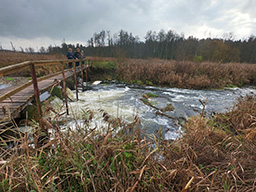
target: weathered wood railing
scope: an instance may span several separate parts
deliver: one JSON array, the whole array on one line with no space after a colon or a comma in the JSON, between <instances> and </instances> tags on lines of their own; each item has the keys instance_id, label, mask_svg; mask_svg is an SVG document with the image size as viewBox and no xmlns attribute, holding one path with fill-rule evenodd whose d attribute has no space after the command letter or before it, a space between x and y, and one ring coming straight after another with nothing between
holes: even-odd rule
<instances>
[{"instance_id":1,"label":"weathered wood railing","mask_svg":"<svg viewBox=\"0 0 256 192\"><path fill-rule=\"evenodd\" d=\"M23 70L28 67L30 70L32 81L19 86L0 96L0 103L5 101L9 102L8 99L9 97L11 102L12 102L11 96L16 97L14 95L33 84L34 94L35 99L37 108L37 113L39 121L39 133L43 133L42 136L37 135L40 137L35 142L35 146L39 147L43 146L44 141L48 140L49 136L47 127L44 122L42 115L39 93L38 82L58 75L59 77L62 72L63 91L66 107L66 112L68 115L68 104L67 99L65 74L74 75L69 71L73 70L74 74L76 93L76 97L78 101L77 72L81 71L82 82L84 81L84 76L83 74L84 68L86 73L86 82L87 80L87 70L88 64L92 67L92 62L106 60L101 58L95 58L91 59L69 60L54 60L28 61L21 63L8 66L0 69L0 77L13 74ZM60 71L56 73L47 75L39 78L37 78L36 73L36 66L47 66L50 65L60 65L61 67ZM73 68L69 68L65 65L69 63L73 63ZM79 66L75 66L77 62L79 62ZM83 82L82 87L84 90ZM2 120L0 118L0 123ZM84 65L86 62L86 66ZM76 69L79 68L79 70Z\"/></svg>"},{"instance_id":2,"label":"weathered wood railing","mask_svg":"<svg viewBox=\"0 0 256 192\"><path fill-rule=\"evenodd\" d=\"M82 59L78 60L59 60L43 61L28 61L21 63L12 65L2 68L0 68L0 77L13 74L25 69L25 68L30 67L30 70L32 81L29 82L25 84L21 85L6 93L0 96L0 103L9 97L11 101L11 97L20 91L33 84L35 101L36 101L37 113L37 114L39 121L39 133L44 136L39 136L38 140L35 145L40 148L43 145L44 141L48 140L49 136L48 132L48 128L43 125L42 121L42 117L41 104L39 95L38 82L49 78L59 74L62 73L63 86L64 92L63 90L66 107L66 112L68 115L68 103L67 98L65 76L65 72L72 70L74 71L75 82L76 92L76 97L78 101L78 95L77 76L76 78L77 72L77 68L80 67L82 75L82 82L84 82L83 75L83 71L84 67L83 62L84 64L86 60L87 65L88 60L86 59ZM35 66L39 66L41 65L45 66L48 65L61 65L61 71L56 73L45 76L37 79ZM73 70L72 68L64 70L64 65L70 63L72 62L73 66ZM77 62L79 62L80 66L76 66ZM86 69L86 73L87 75L87 71Z\"/></svg>"},{"instance_id":3,"label":"weathered wood railing","mask_svg":"<svg viewBox=\"0 0 256 192\"><path fill-rule=\"evenodd\" d=\"M83 69L84 67L83 63L89 63L87 62L91 60L83 59L79 59L81 60L48 60L32 61L28 61L12 65L2 68L0 68L0 77L16 73L27 68L28 67L30 67L30 69L32 81L29 82L25 84L21 85L6 93L0 96L0 102L8 98L29 86L33 84L34 89L34 93L37 106L37 111L39 118L42 115L40 103L38 86L38 82L49 78L59 74L62 73L63 78L63 82L64 96L66 105L67 113L68 115L68 111L67 96L66 91L65 72L67 71L74 70L76 93L76 97L78 101L78 97L77 80L76 78L77 68ZM61 65L61 71L56 73L47 75L43 77L38 78L37 79L35 66L47 66L50 65ZM68 69L64 70L64 65L73 62L73 68ZM83 77L83 70L81 70L82 72L82 81L84 80ZM75 66L77 62L79 62L79 66Z\"/></svg>"}]
</instances>

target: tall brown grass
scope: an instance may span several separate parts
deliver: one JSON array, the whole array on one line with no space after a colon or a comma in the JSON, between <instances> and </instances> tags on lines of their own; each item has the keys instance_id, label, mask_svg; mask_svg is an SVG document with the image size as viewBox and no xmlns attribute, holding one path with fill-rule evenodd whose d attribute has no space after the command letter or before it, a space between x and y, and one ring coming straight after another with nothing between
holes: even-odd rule
<instances>
[{"instance_id":1,"label":"tall brown grass","mask_svg":"<svg viewBox=\"0 0 256 192\"><path fill-rule=\"evenodd\" d=\"M115 76L120 80L128 82L142 82L145 84L151 84L163 86L186 88L200 89L223 88L229 86L256 85L256 64L236 63L229 63L223 64L207 62L198 63L186 61L179 61L155 59L119 59L111 58L87 57L87 59L97 62L105 61L106 62L114 62L116 65L114 78ZM12 64L30 60L47 60L66 59L66 57L62 55L34 54L0 51L0 67L6 66ZM39 66L37 72L39 76L41 76L60 70L57 66ZM30 74L29 69L21 73L12 75L29 76ZM111 70L110 73L113 73L113 69L104 68L104 70ZM99 74L91 74L91 76L96 75L100 78ZM105 72L101 71L103 78Z\"/></svg>"},{"instance_id":2,"label":"tall brown grass","mask_svg":"<svg viewBox=\"0 0 256 192\"><path fill-rule=\"evenodd\" d=\"M140 60L138 59L127 59L120 63L117 67L116 71L119 78L125 81L130 82L139 80L145 83L149 81L153 82L156 85L161 85L174 87L202 89L203 88L223 88L226 86L234 85L239 86L251 84L256 84L256 64L248 64L232 63L222 64L206 62L201 63L175 61L155 59Z\"/></svg>"},{"instance_id":3,"label":"tall brown grass","mask_svg":"<svg viewBox=\"0 0 256 192\"><path fill-rule=\"evenodd\" d=\"M256 190L256 148L255 137L256 121L255 110L256 96L252 95L239 100L232 111L218 115L213 119L206 118L203 113L188 120L184 125L184 132L181 138L172 142L161 139L161 134L148 136L149 139L142 138L140 121L136 116L133 123L127 124L120 119L113 119L107 112L101 111L104 118L109 125L101 131L77 126L75 130L68 129L63 131L56 122L52 124L53 129L50 142L40 148L35 148L27 133L19 139L13 139L15 144L13 148L4 147L0 148L0 191L184 191L236 191L243 192ZM93 115L91 111L85 110L85 122L89 122ZM1 140L2 146L5 141ZM35 123L34 128L38 128Z\"/></svg>"},{"instance_id":4,"label":"tall brown grass","mask_svg":"<svg viewBox=\"0 0 256 192\"><path fill-rule=\"evenodd\" d=\"M18 52L8 51L0 51L0 68L3 67L13 64L15 64L26 61L41 60L53 60L62 59L66 59L66 57L62 55L58 54L53 55L47 54L35 54Z\"/></svg>"},{"instance_id":5,"label":"tall brown grass","mask_svg":"<svg viewBox=\"0 0 256 192\"><path fill-rule=\"evenodd\" d=\"M66 59L66 57L62 55L58 54L53 55L45 54L35 54L18 52L8 51L0 51L0 68L14 64L20 63L25 61L44 60L53 60ZM56 65L51 65L49 66L37 66L36 72L38 76L41 76L56 72L61 70L61 67ZM8 76L19 77L30 77L31 75L30 68L28 67L24 68L23 67L22 71L11 74Z\"/></svg>"}]
</instances>

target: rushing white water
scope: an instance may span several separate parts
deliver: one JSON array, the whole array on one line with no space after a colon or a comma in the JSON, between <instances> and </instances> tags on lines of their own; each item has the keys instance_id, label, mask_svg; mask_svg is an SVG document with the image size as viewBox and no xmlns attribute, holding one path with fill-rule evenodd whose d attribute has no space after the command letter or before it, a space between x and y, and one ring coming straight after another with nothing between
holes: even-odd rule
<instances>
[{"instance_id":1,"label":"rushing white water","mask_svg":"<svg viewBox=\"0 0 256 192\"><path fill-rule=\"evenodd\" d=\"M3 89L9 87L11 85L4 84L0 84L0 89Z\"/></svg>"},{"instance_id":2,"label":"rushing white water","mask_svg":"<svg viewBox=\"0 0 256 192\"><path fill-rule=\"evenodd\" d=\"M107 127L107 123L103 119L102 114L99 110L103 110L113 117L122 119L127 122L132 122L136 114L141 120L141 127L147 134L156 133L160 128L164 136L165 139L176 139L180 134L180 127L177 123L179 119L197 115L202 112L203 106L201 103L207 100L205 111L208 116L213 112L216 113L220 113L228 111L233 105L236 100L239 96L244 96L247 94L256 94L256 90L253 88L241 88L221 90L194 90L171 88L145 87L143 88L131 87L121 84L113 84L105 85L96 83L98 84L91 85L92 89L84 92L79 92L79 101L69 103L69 108L71 112L69 119L76 119L76 121L69 121L69 126L84 126L83 116L85 116L88 109L94 113L94 119L91 123L90 127L95 127L102 128ZM158 108L163 108L166 104L170 103L175 107L174 111L168 111L164 113L167 115L176 118L176 121L167 117L155 113L160 110L158 110L150 106L144 104L141 100L143 93L152 93L158 95L158 97L149 99L150 103L154 104Z\"/></svg>"}]
</instances>

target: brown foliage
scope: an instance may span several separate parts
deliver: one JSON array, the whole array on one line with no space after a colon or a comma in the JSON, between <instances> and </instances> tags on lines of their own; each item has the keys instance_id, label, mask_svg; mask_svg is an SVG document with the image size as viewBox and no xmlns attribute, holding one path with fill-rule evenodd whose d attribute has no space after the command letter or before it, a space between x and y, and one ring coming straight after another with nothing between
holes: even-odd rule
<instances>
[{"instance_id":1,"label":"brown foliage","mask_svg":"<svg viewBox=\"0 0 256 192\"><path fill-rule=\"evenodd\" d=\"M246 134L246 139L248 139L248 141L255 141L256 139L256 105L255 96L249 95L248 94L245 98L241 97L238 99L237 103L230 112L228 112L222 115L217 116L216 118L218 121L226 126L226 128L237 134Z\"/></svg>"},{"instance_id":2,"label":"brown foliage","mask_svg":"<svg viewBox=\"0 0 256 192\"><path fill-rule=\"evenodd\" d=\"M256 85L256 64L227 63L225 64L206 62L198 63L186 61L179 61L155 59L127 59L117 60L113 58L106 58L86 57L90 60L95 60L114 61L116 64L116 73L119 79L128 82L142 81L144 83L151 82L156 85L165 86L200 89L219 88L223 88L226 86L240 86L249 84ZM66 56L57 55L37 54L33 54L5 51L0 51L0 67L29 60L45 60L66 59ZM55 66L47 67L41 66L37 70L38 76L40 76L54 72L60 69ZM23 76L29 76L29 70L14 75Z\"/></svg>"},{"instance_id":3,"label":"brown foliage","mask_svg":"<svg viewBox=\"0 0 256 192\"><path fill-rule=\"evenodd\" d=\"M25 61L46 60L51 60L66 59L66 57L61 55L55 54L57 55L41 54L36 54L26 53L7 51L0 51L0 68L14 64L20 63ZM38 76L41 76L55 72L60 70L60 67L55 65L50 65L52 66L38 66L36 71ZM19 72L14 74L10 74L10 76L16 76L14 77L23 76L30 76L30 71L29 67L25 67L27 68L23 68L22 71Z\"/></svg>"},{"instance_id":4,"label":"brown foliage","mask_svg":"<svg viewBox=\"0 0 256 192\"><path fill-rule=\"evenodd\" d=\"M15 64L26 61L41 60L53 60L62 59L66 59L66 57L58 54L54 55L44 54L38 54L24 53L20 52L4 51L0 51L0 67L4 67L13 64Z\"/></svg>"},{"instance_id":5,"label":"brown foliage","mask_svg":"<svg viewBox=\"0 0 256 192\"><path fill-rule=\"evenodd\" d=\"M117 68L117 73L119 78L129 82L139 80L143 82L150 81L157 85L162 85L175 87L188 88L223 88L228 85L234 85L239 86L247 84L256 84L256 65L252 64L229 63L225 64L213 63L208 62L198 63L191 62L185 61L175 61L155 59L149 59L145 60L139 59L127 59L120 63Z\"/></svg>"},{"instance_id":6,"label":"brown foliage","mask_svg":"<svg viewBox=\"0 0 256 192\"><path fill-rule=\"evenodd\" d=\"M1 148L0 159L0 186L2 191L29 191L33 190L42 191L127 191L232 191L255 191L255 184L256 146L255 139L250 139L249 135L255 132L255 96L249 96L238 101L233 110L228 113L219 115L214 119L205 118L203 113L199 116L190 118L184 125L184 133L180 139L172 142L164 140L153 135L149 136L149 139L141 138L140 121L136 116L133 123L127 125L120 119L114 119L102 109L101 111L105 121L109 123L108 127L99 132L93 129L82 128L78 126L73 130L62 131L56 123L53 127L51 141L38 149L30 145L27 134L19 140L15 140L17 144L14 148ZM229 131L226 124L233 126L237 124L239 131L233 130ZM91 111L85 110L88 115L93 115ZM90 117L85 118L85 122L90 121ZM120 128L117 132L116 127Z\"/></svg>"}]
</instances>

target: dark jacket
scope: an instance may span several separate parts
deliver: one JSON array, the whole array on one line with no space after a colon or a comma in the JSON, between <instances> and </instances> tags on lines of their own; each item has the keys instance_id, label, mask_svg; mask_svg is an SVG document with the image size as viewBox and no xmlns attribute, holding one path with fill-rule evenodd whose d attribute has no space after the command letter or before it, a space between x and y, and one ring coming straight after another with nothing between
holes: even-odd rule
<instances>
[{"instance_id":1,"label":"dark jacket","mask_svg":"<svg viewBox=\"0 0 256 192\"><path fill-rule=\"evenodd\" d=\"M74 56L78 59L82 59L82 57L81 52L75 52ZM78 62L76 62L76 66L79 66L80 63Z\"/></svg>"},{"instance_id":2,"label":"dark jacket","mask_svg":"<svg viewBox=\"0 0 256 192\"><path fill-rule=\"evenodd\" d=\"M68 60L69 59L75 59L76 58L73 54L72 52L68 51L66 56Z\"/></svg>"},{"instance_id":3,"label":"dark jacket","mask_svg":"<svg viewBox=\"0 0 256 192\"><path fill-rule=\"evenodd\" d=\"M67 59L76 59L76 58L73 54L72 52L68 51L66 55ZM72 68L72 62L71 62L68 64L69 68Z\"/></svg>"},{"instance_id":4,"label":"dark jacket","mask_svg":"<svg viewBox=\"0 0 256 192\"><path fill-rule=\"evenodd\" d=\"M81 52L75 52L74 56L78 59L82 59L82 57Z\"/></svg>"}]
</instances>

